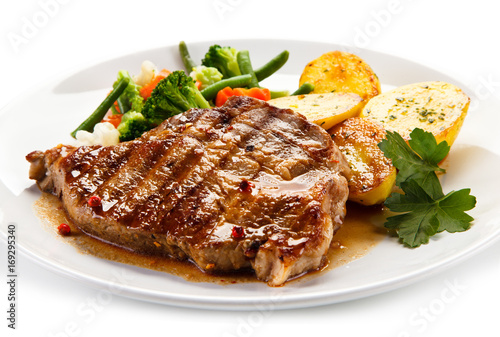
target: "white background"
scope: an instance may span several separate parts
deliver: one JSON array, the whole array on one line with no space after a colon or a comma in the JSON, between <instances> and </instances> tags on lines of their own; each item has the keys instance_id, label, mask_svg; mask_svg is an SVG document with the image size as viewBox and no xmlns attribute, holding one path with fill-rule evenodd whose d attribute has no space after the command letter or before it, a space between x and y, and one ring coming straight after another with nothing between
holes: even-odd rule
<instances>
[{"instance_id":1,"label":"white background","mask_svg":"<svg viewBox=\"0 0 500 337\"><path fill-rule=\"evenodd\" d=\"M60 73L95 61L104 60L136 51L186 41L215 40L233 38L278 38L329 42L371 49L403 57L443 71L472 88L472 96L484 106L497 102L500 97L500 27L497 7L487 0L465 1L323 1L217 0L168 2L143 0L132 5L128 2L96 0L23 0L18 2L2 0L0 4L0 108L30 88ZM345 336L494 336L500 330L498 318L500 295L500 245L498 241L464 262L418 283L383 294L345 303L306 309L268 312L237 312L185 309L142 302L121 297L101 298L99 290L52 273L35 264L23 256L18 257L19 267L17 329L13 331L7 328L7 296L6 277L0 277L0 331L2 336L77 336L132 335L239 336L264 336L318 334ZM498 120L484 120L486 132L479 137L492 137ZM1 274L6 274L6 244L1 242ZM19 125L12 126L22 131L22 124L28 122L19 115ZM88 308L87 315L77 315L77 308Z\"/></svg>"}]
</instances>

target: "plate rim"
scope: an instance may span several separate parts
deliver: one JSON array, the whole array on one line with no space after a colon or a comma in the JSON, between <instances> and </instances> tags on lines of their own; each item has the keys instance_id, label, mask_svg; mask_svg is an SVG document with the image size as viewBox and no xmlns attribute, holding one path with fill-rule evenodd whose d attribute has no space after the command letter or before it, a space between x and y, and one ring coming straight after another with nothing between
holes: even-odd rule
<instances>
[{"instance_id":1,"label":"plate rim","mask_svg":"<svg viewBox=\"0 0 500 337\"><path fill-rule=\"evenodd\" d=\"M276 309L286 309L324 305L338 303L376 295L414 283L427 276L442 272L468 258L485 250L500 239L500 231L497 235L489 236L480 241L476 242L464 251L419 270L387 280L377 282L357 289L342 290L342 297L335 291L327 292L326 297L324 292L300 294L287 294L285 298L277 300L274 304ZM158 293L153 290L143 289L130 285L121 285L122 290L118 295L146 301L190 308L207 309L247 310L255 308L256 303L262 303L268 296L257 301L254 297L232 298L200 297L172 294L162 294L158 299ZM58 83L77 73L106 62L112 62L118 59L129 58L138 53L148 52L174 48L174 44L139 50L98 60L93 60L87 63L80 64L53 75L31 86L10 100L0 110L0 117L25 96L32 94L49 85ZM45 268L60 275L76 280L99 289L110 283L107 281L51 261L47 260L31 251L21 243L17 243L21 253ZM190 44L207 45L215 43L224 43L252 41L255 43L270 42L301 44L305 43L325 46L341 46L347 49L353 49L349 46L331 42L290 39L272 39L268 38L258 39L245 39L201 40L190 42ZM409 59L403 58L399 56L364 48L356 48L383 57L397 58L402 61L425 67L448 77L453 77L433 67L429 67ZM0 227L2 241L7 242L6 237L2 227ZM469 88L461 83L463 89Z\"/></svg>"}]
</instances>

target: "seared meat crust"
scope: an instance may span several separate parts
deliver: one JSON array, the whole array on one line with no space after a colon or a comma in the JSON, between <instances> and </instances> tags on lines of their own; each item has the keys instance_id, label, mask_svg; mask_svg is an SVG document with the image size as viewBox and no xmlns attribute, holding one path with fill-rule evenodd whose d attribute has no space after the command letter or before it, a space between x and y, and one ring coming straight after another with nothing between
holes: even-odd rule
<instances>
[{"instance_id":1,"label":"seared meat crust","mask_svg":"<svg viewBox=\"0 0 500 337\"><path fill-rule=\"evenodd\" d=\"M29 154L26 159L31 163L30 178L35 179L41 189L59 196L71 220L86 233L111 243L143 253L173 256L194 261L200 268L210 271L225 271L253 268L258 278L274 286L283 284L289 278L320 266L335 232L343 221L348 190L345 176L349 170L345 159L325 131L291 110L279 109L261 101L246 97L233 97L221 108L191 110L171 118L138 139L113 146L59 146L44 152L36 151ZM101 206L88 206L90 196L99 196L102 201Z\"/></svg>"}]
</instances>

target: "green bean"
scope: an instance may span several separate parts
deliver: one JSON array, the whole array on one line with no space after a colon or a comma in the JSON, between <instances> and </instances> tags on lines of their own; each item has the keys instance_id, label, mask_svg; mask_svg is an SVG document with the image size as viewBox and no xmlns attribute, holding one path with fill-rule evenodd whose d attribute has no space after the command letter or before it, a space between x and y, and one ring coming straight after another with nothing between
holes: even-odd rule
<instances>
[{"instance_id":1,"label":"green bean","mask_svg":"<svg viewBox=\"0 0 500 337\"><path fill-rule=\"evenodd\" d=\"M116 100L120 113L123 114L130 110L130 106L127 106L126 102L124 100L123 96L119 96L117 100Z\"/></svg>"},{"instance_id":2,"label":"green bean","mask_svg":"<svg viewBox=\"0 0 500 337\"><path fill-rule=\"evenodd\" d=\"M290 95L301 95L308 94L314 90L314 85L310 83L306 82L305 82L294 92Z\"/></svg>"},{"instance_id":3,"label":"green bean","mask_svg":"<svg viewBox=\"0 0 500 337\"><path fill-rule=\"evenodd\" d=\"M285 50L279 54L272 59L260 68L254 70L256 77L259 82L270 76L282 67L287 61L289 56L289 51Z\"/></svg>"},{"instance_id":4,"label":"green bean","mask_svg":"<svg viewBox=\"0 0 500 337\"><path fill-rule=\"evenodd\" d=\"M179 50L182 60L183 63L189 75L193 68L197 66L197 65L192 59L189 53L186 43L182 40L179 44Z\"/></svg>"},{"instance_id":5,"label":"green bean","mask_svg":"<svg viewBox=\"0 0 500 337\"><path fill-rule=\"evenodd\" d=\"M208 102L209 101L215 98L218 92L228 86L232 88L241 87L246 87L250 83L251 79L251 75L247 74L236 76L224 79L208 86L200 92Z\"/></svg>"},{"instance_id":6,"label":"green bean","mask_svg":"<svg viewBox=\"0 0 500 337\"><path fill-rule=\"evenodd\" d=\"M114 104L113 104L110 109L113 115L118 114L120 113L116 105ZM117 101L116 103L118 103Z\"/></svg>"},{"instance_id":7,"label":"green bean","mask_svg":"<svg viewBox=\"0 0 500 337\"><path fill-rule=\"evenodd\" d=\"M271 99L282 97L285 97L290 95L290 92L288 90L284 90L282 91L270 91L271 97Z\"/></svg>"},{"instance_id":8,"label":"green bean","mask_svg":"<svg viewBox=\"0 0 500 337\"><path fill-rule=\"evenodd\" d=\"M100 122L114 103L123 92L129 83L129 78L123 78L118 82L116 86L112 91L102 102L91 115L72 132L71 135L75 139L77 131L83 130L87 131L92 132L95 125Z\"/></svg>"},{"instance_id":9,"label":"green bean","mask_svg":"<svg viewBox=\"0 0 500 337\"><path fill-rule=\"evenodd\" d=\"M252 88L253 87L259 87L259 83L254 72L251 62L248 50L240 50L237 55L237 59L238 65L242 74L248 74L251 76L251 80L248 85L248 87Z\"/></svg>"}]
</instances>

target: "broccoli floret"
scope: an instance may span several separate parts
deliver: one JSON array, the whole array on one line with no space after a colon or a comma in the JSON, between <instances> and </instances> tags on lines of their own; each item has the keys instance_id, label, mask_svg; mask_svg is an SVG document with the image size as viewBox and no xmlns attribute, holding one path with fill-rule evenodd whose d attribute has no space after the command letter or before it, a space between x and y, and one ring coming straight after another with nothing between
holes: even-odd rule
<instances>
[{"instance_id":1,"label":"broccoli floret","mask_svg":"<svg viewBox=\"0 0 500 337\"><path fill-rule=\"evenodd\" d=\"M127 106L127 110L133 110L137 112L141 112L144 104L144 100L140 94L139 91L141 87L136 84L130 75L128 71L120 70L118 73L117 80L113 86L114 88L120 80L124 78L129 78L129 83L121 96L122 101L124 97L124 102Z\"/></svg>"},{"instance_id":2,"label":"broccoli floret","mask_svg":"<svg viewBox=\"0 0 500 337\"><path fill-rule=\"evenodd\" d=\"M142 113L134 111L129 111L123 115L120 123L117 128L118 132L121 133L119 137L120 141L127 141L132 140L141 136L145 132L149 130L153 127L152 123L145 118Z\"/></svg>"},{"instance_id":3,"label":"broccoli floret","mask_svg":"<svg viewBox=\"0 0 500 337\"><path fill-rule=\"evenodd\" d=\"M194 80L183 71L179 70L173 72L159 82L156 86L151 95L146 101L142 111L144 117L157 126L164 120L172 116L186 111L192 108L210 108L209 104L196 87Z\"/></svg>"},{"instance_id":4,"label":"broccoli floret","mask_svg":"<svg viewBox=\"0 0 500 337\"><path fill-rule=\"evenodd\" d=\"M237 59L238 50L232 47L222 47L219 45L212 45L209 49L202 61L202 65L209 67L213 67L218 69L222 73L224 78L227 78L235 76L241 75Z\"/></svg>"},{"instance_id":5,"label":"broccoli floret","mask_svg":"<svg viewBox=\"0 0 500 337\"><path fill-rule=\"evenodd\" d=\"M200 65L201 66L194 67L190 75L193 79L201 82L200 90L201 90L212 84L221 80L223 76L217 68Z\"/></svg>"}]
</instances>

